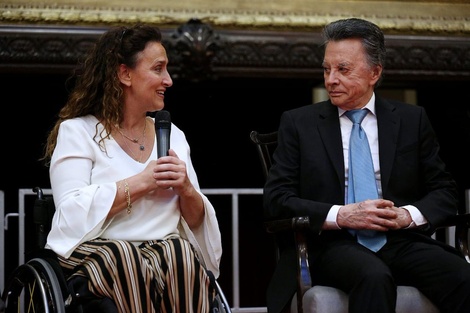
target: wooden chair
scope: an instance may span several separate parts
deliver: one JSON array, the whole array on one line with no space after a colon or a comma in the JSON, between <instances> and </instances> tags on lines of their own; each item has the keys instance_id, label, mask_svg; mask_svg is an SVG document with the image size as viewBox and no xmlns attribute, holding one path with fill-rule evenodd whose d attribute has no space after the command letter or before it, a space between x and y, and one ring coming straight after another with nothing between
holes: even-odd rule
<instances>
[{"instance_id":1,"label":"wooden chair","mask_svg":"<svg viewBox=\"0 0 470 313\"><path fill-rule=\"evenodd\" d=\"M294 218L265 222L266 231L274 235L279 232L292 231L297 251L297 291L292 300L290 309L290 313L348 313L348 295L339 289L323 286L312 286L311 274L309 269L307 244L306 237L308 235L309 223L309 217L292 217ZM397 291L397 300L396 313L439 313L439 310L420 292L416 288L408 286L398 286ZM261 162L263 174L267 177L270 168L272 164L272 155L277 145L277 132L261 133L253 130L250 134L250 139L256 146L259 158ZM462 214L457 216L444 227L450 227L455 226L455 245L463 254L470 264L470 259L468 238L470 225L470 214Z\"/></svg>"}]
</instances>

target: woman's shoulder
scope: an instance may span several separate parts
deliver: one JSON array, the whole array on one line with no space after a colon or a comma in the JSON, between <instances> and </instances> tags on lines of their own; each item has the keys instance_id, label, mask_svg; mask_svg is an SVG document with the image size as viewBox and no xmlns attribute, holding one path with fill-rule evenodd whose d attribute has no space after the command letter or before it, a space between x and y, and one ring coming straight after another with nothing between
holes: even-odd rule
<instances>
[{"instance_id":1,"label":"woman's shoulder","mask_svg":"<svg viewBox=\"0 0 470 313\"><path fill-rule=\"evenodd\" d=\"M87 115L85 116L77 117L65 120L61 122L60 128L60 132L65 133L63 132L70 133L80 133L84 132L89 133L96 133L96 128L99 123L98 119L92 115Z\"/></svg>"},{"instance_id":2,"label":"woman's shoulder","mask_svg":"<svg viewBox=\"0 0 470 313\"><path fill-rule=\"evenodd\" d=\"M98 123L98 119L93 115L84 115L86 116L81 116L72 118L64 121L61 124L61 126L74 127L78 127L87 128L91 127L95 128L97 123Z\"/></svg>"},{"instance_id":3,"label":"woman's shoulder","mask_svg":"<svg viewBox=\"0 0 470 313\"><path fill-rule=\"evenodd\" d=\"M72 126L77 126L81 125L83 127L91 125L93 125L94 128L98 122L97 118L95 116L91 115L85 115L87 116L82 116L69 119L65 120L60 124L69 126L74 125Z\"/></svg>"}]
</instances>

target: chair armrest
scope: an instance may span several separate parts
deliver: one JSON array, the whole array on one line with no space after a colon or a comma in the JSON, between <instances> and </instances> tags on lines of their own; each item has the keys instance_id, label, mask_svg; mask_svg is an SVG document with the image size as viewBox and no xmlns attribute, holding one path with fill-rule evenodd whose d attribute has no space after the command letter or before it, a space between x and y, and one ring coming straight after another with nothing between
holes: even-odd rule
<instances>
[{"instance_id":1,"label":"chair armrest","mask_svg":"<svg viewBox=\"0 0 470 313\"><path fill-rule=\"evenodd\" d=\"M285 231L296 231L300 230L304 231L309 228L309 217L294 217L292 218L283 219L277 220L273 220L265 222L265 227L267 232L272 234Z\"/></svg>"},{"instance_id":2,"label":"chair armrest","mask_svg":"<svg viewBox=\"0 0 470 313\"><path fill-rule=\"evenodd\" d=\"M462 253L466 260L470 263L470 253L469 249L470 249L469 243L470 225L470 216L469 212L464 214L458 214L451 217L443 224L438 227L439 229L451 227L455 227L455 247Z\"/></svg>"},{"instance_id":3,"label":"chair armrest","mask_svg":"<svg viewBox=\"0 0 470 313\"><path fill-rule=\"evenodd\" d=\"M274 234L279 232L292 231L296 247L297 263L297 304L298 312L303 312L303 305L302 300L306 291L312 287L311 273L310 272L308 259L307 236L307 231L309 228L310 223L308 217L295 217L287 219L275 220L265 222L266 232Z\"/></svg>"},{"instance_id":4,"label":"chair armrest","mask_svg":"<svg viewBox=\"0 0 470 313\"><path fill-rule=\"evenodd\" d=\"M460 250L460 251L464 256L466 260L470 263L469 241L470 218L470 213L464 214L459 214L455 216L455 224L456 228L455 233L455 242L456 248Z\"/></svg>"}]
</instances>

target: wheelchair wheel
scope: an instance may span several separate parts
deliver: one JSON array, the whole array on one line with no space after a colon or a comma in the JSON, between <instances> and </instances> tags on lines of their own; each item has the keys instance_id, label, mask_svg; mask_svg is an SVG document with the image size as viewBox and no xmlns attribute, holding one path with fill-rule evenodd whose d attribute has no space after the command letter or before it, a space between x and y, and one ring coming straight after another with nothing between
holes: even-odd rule
<instances>
[{"instance_id":1,"label":"wheelchair wheel","mask_svg":"<svg viewBox=\"0 0 470 313\"><path fill-rule=\"evenodd\" d=\"M53 268L48 262L43 259L38 258L34 258L14 270L6 284L5 288L2 295L2 299L5 304L5 313L28 313L32 312L39 313L66 313L63 296L57 276Z\"/></svg>"},{"instance_id":2,"label":"wheelchair wheel","mask_svg":"<svg viewBox=\"0 0 470 313\"><path fill-rule=\"evenodd\" d=\"M217 313L231 313L231 309L229 304L218 282L216 281L215 280L216 290L216 297L215 302L216 300L216 306L212 311L212 312Z\"/></svg>"}]
</instances>

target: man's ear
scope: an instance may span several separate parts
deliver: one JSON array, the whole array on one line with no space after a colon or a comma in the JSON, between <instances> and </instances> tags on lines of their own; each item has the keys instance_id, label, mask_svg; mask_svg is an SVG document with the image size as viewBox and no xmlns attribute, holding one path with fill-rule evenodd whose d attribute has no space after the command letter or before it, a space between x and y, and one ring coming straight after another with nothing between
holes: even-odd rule
<instances>
[{"instance_id":1,"label":"man's ear","mask_svg":"<svg viewBox=\"0 0 470 313\"><path fill-rule=\"evenodd\" d=\"M373 84L377 84L376 83L379 79L381 76L383 68L381 65L376 65L378 66L374 66L372 70L372 74Z\"/></svg>"},{"instance_id":2,"label":"man's ear","mask_svg":"<svg viewBox=\"0 0 470 313\"><path fill-rule=\"evenodd\" d=\"M118 76L121 83L127 86L130 86L131 84L131 80L130 73L127 66L124 64L120 64L118 71Z\"/></svg>"}]
</instances>

